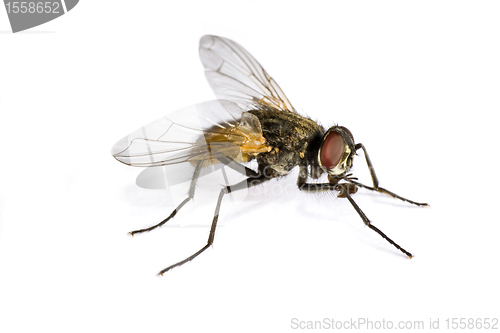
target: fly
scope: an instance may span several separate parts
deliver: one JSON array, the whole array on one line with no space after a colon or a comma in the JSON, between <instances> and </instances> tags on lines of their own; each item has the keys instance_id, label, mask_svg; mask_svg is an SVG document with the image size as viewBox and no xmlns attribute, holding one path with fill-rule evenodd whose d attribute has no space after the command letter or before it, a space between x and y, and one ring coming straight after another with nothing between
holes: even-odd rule
<instances>
[{"instance_id":1,"label":"fly","mask_svg":"<svg viewBox=\"0 0 500 333\"><path fill-rule=\"evenodd\" d=\"M131 236L160 227L173 218L182 207L194 197L198 177L217 168L227 166L247 177L244 181L221 188L218 198L207 244L191 256L160 271L159 275L194 259L213 244L222 199L228 193L262 184L272 179L285 176L295 167L300 168L297 183L299 190L309 192L336 191L338 197L346 198L366 225L411 259L413 255L404 249L371 223L352 197L359 187L385 194L417 206L429 206L425 204L411 201L379 186L379 182L367 151L363 144L355 143L352 133L344 126L333 126L327 129L310 119L298 114L279 86L254 58L242 47L230 39L209 35L201 37L199 51L207 79L218 99L195 105L178 111L147 125L116 143L112 150L113 156L119 161L128 165L141 167L181 165L192 170L192 175L188 195L166 219L151 227L130 232ZM353 163L353 156L362 149L372 180L372 186L361 184L349 172ZM309 178L317 179L325 173L329 182L321 183L308 182ZM255 159L257 163L257 170L250 169L245 163Z\"/></svg>"}]
</instances>

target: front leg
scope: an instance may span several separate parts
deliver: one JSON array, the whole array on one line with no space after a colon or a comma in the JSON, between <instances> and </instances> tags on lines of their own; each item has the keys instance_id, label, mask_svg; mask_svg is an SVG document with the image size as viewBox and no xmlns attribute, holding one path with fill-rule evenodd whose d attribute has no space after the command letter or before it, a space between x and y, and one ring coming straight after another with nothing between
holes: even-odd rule
<instances>
[{"instance_id":1,"label":"front leg","mask_svg":"<svg viewBox=\"0 0 500 333\"><path fill-rule=\"evenodd\" d=\"M378 189L379 182L377 177L373 166L366 149L363 144L359 143L355 145L355 149L356 151L360 149L360 148L363 150L367 165L369 169L373 183L373 188Z\"/></svg>"},{"instance_id":2,"label":"front leg","mask_svg":"<svg viewBox=\"0 0 500 333\"><path fill-rule=\"evenodd\" d=\"M368 186L355 181L351 179L345 179L349 182L357 186L365 188L369 190L375 191L389 195L397 199L419 206L430 206L426 203L418 203L400 196L394 193L379 186L379 182L377 177L373 166L366 149L361 142L355 145L356 150L362 149L364 153L365 157L371 176L373 183L373 187Z\"/></svg>"},{"instance_id":3,"label":"front leg","mask_svg":"<svg viewBox=\"0 0 500 333\"><path fill-rule=\"evenodd\" d=\"M410 258L412 258L412 254L407 251L401 247L380 230L373 225L351 196L346 185L351 185L344 183L339 184L337 179L337 183L324 183L316 184L306 183L307 175L307 168L306 170L305 178L301 167L297 184L300 190L313 193L321 192L325 191L334 190L339 191L339 196L346 197L361 218L364 223L371 229L377 233L391 244Z\"/></svg>"},{"instance_id":4,"label":"front leg","mask_svg":"<svg viewBox=\"0 0 500 333\"><path fill-rule=\"evenodd\" d=\"M339 181L344 180L349 180L345 177L340 177L332 176L328 175L328 179L329 183L321 183L317 184L311 183L307 183L308 171L306 166L300 166L299 171L299 175L297 181L297 185L301 191L302 190L309 192L322 192L334 190L336 185L341 186L345 191L339 191L336 197L346 198L344 192L351 194L355 194L359 188L355 185L350 183L339 183Z\"/></svg>"}]
</instances>

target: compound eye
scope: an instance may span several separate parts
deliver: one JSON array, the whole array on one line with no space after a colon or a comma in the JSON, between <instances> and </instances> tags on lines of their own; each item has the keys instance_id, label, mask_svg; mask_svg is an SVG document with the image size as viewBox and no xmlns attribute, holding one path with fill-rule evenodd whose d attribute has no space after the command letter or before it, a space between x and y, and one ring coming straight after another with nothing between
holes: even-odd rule
<instances>
[{"instance_id":1,"label":"compound eye","mask_svg":"<svg viewBox=\"0 0 500 333\"><path fill-rule=\"evenodd\" d=\"M344 151L345 144L343 139L341 135L336 131L332 131L326 138L324 142L322 147L320 156L322 165L328 169L332 169L336 167L339 162Z\"/></svg>"}]
</instances>

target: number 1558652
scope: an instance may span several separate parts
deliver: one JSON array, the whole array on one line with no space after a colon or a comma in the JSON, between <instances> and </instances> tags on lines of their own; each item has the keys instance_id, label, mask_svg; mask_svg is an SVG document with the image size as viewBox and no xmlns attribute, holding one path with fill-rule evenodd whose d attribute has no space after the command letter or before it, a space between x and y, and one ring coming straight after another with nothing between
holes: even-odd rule
<instances>
[{"instance_id":1,"label":"number 1558652","mask_svg":"<svg viewBox=\"0 0 500 333\"><path fill-rule=\"evenodd\" d=\"M49 14L49 13L56 14L60 13L60 2L43 2L6 2L5 4L8 14L12 13L15 14L21 13L22 14L36 14L34 13L40 14L44 13Z\"/></svg>"}]
</instances>

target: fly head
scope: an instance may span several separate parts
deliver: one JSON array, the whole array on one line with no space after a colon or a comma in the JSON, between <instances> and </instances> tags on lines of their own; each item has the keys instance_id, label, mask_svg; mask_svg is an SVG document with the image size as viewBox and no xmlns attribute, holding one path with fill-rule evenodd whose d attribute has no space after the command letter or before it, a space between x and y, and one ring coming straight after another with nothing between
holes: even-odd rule
<instances>
[{"instance_id":1,"label":"fly head","mask_svg":"<svg viewBox=\"0 0 500 333\"><path fill-rule=\"evenodd\" d=\"M317 156L319 165L329 176L341 176L347 173L351 169L353 157L355 154L355 146L353 137L350 131L346 128L342 126L333 126L324 135Z\"/></svg>"}]
</instances>

